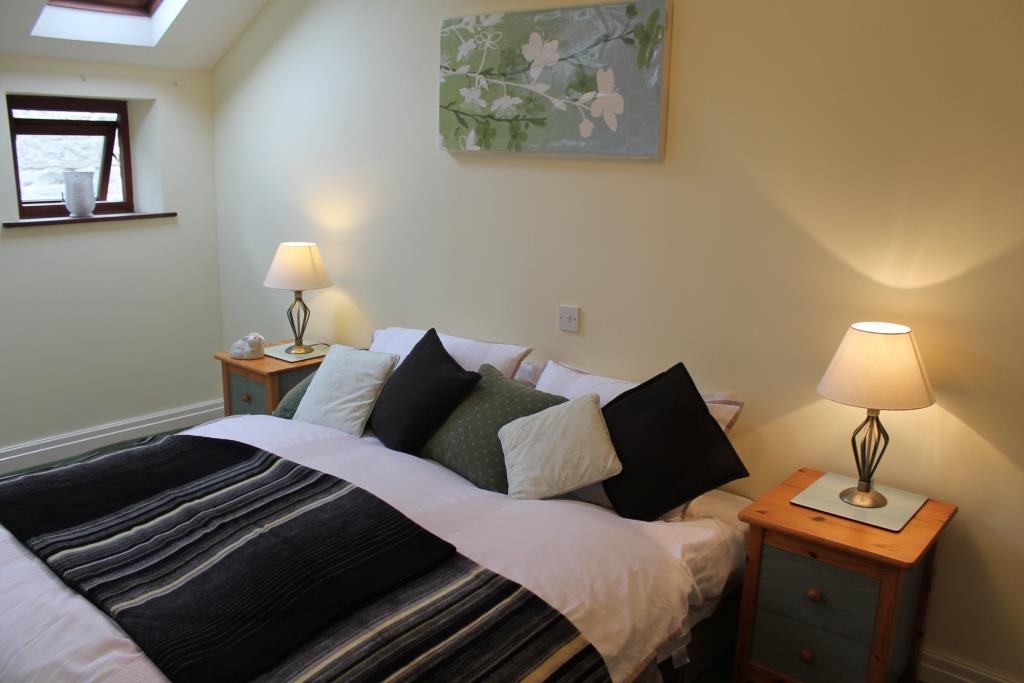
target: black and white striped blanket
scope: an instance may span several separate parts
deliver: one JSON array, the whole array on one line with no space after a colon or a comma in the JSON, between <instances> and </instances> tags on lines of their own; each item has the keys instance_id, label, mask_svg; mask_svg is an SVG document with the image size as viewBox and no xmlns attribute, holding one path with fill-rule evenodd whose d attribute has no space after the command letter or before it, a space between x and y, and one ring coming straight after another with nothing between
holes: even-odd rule
<instances>
[{"instance_id":1,"label":"black and white striped blanket","mask_svg":"<svg viewBox=\"0 0 1024 683\"><path fill-rule=\"evenodd\" d=\"M524 588L455 553L454 548L373 495L349 483L239 442L176 434L46 471L0 479L0 522L65 582L111 616L169 678L176 681L291 680L401 681L538 680L608 680L603 659L566 618Z\"/></svg>"}]
</instances>

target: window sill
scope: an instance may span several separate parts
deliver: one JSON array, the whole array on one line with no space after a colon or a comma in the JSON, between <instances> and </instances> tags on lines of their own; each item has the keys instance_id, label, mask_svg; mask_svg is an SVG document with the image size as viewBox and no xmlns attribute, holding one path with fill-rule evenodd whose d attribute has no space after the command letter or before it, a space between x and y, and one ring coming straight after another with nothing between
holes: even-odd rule
<instances>
[{"instance_id":1,"label":"window sill","mask_svg":"<svg viewBox=\"0 0 1024 683\"><path fill-rule=\"evenodd\" d=\"M5 228L15 228L41 226L62 225L119 221L138 220L177 217L177 212L157 212L155 213L123 213L101 214L85 217L73 217L69 216L25 219L5 222L1 225Z\"/></svg>"}]
</instances>

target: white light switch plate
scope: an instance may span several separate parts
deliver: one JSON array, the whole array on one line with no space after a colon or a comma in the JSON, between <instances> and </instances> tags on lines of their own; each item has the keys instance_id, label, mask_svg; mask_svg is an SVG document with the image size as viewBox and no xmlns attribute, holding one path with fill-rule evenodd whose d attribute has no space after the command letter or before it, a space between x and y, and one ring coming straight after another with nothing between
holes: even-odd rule
<instances>
[{"instance_id":1,"label":"white light switch plate","mask_svg":"<svg viewBox=\"0 0 1024 683\"><path fill-rule=\"evenodd\" d=\"M580 320L580 306L575 306L561 305L559 308L559 329L568 332L578 332Z\"/></svg>"}]
</instances>

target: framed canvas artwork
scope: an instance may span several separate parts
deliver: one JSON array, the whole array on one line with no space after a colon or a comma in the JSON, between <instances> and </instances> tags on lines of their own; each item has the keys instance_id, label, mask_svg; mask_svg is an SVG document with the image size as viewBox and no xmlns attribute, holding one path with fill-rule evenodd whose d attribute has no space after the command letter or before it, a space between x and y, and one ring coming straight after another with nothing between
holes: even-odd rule
<instances>
[{"instance_id":1,"label":"framed canvas artwork","mask_svg":"<svg viewBox=\"0 0 1024 683\"><path fill-rule=\"evenodd\" d=\"M553 154L574 154L661 158L664 146L671 0L639 0L632 2L448 18L441 23L441 39L439 119L441 147L446 150L470 152L495 151Z\"/></svg>"}]
</instances>

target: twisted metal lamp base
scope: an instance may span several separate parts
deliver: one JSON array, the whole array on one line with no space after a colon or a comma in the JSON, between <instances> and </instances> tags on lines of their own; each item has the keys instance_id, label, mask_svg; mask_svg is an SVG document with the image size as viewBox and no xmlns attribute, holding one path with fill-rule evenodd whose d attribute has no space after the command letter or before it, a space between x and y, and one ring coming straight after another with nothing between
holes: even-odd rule
<instances>
[{"instance_id":1,"label":"twisted metal lamp base","mask_svg":"<svg viewBox=\"0 0 1024 683\"><path fill-rule=\"evenodd\" d=\"M295 298L293 303L288 307L286 315L294 337L295 344L286 348L285 353L298 355L312 353L314 348L303 343L303 337L310 314L309 308L305 304L302 298L302 291L294 291Z\"/></svg>"},{"instance_id":2,"label":"twisted metal lamp base","mask_svg":"<svg viewBox=\"0 0 1024 683\"><path fill-rule=\"evenodd\" d=\"M875 472L889 443L889 436L879 420L879 410L868 409L866 418L853 433L851 441L858 473L858 485L842 491L839 496L845 503L864 508L880 508L888 504L884 495L872 488L872 483Z\"/></svg>"}]
</instances>

